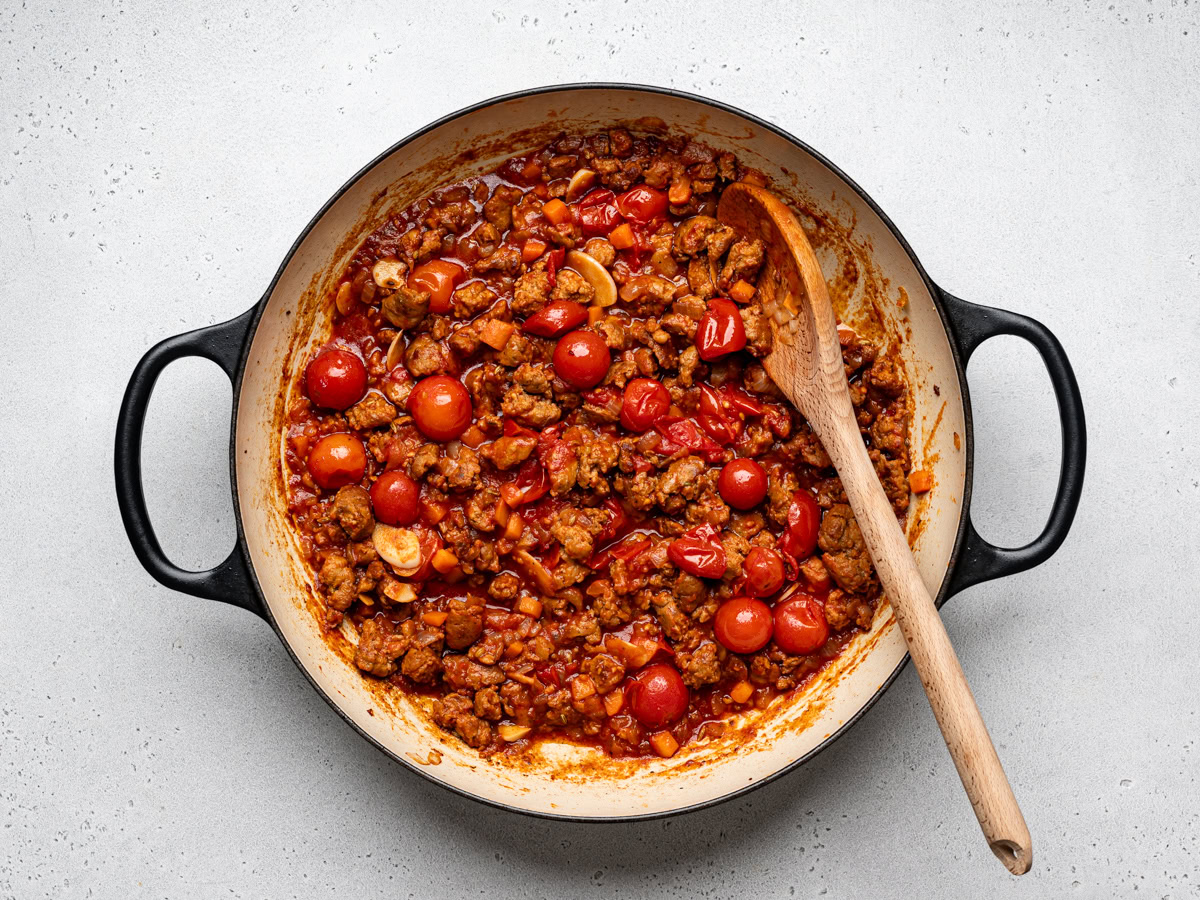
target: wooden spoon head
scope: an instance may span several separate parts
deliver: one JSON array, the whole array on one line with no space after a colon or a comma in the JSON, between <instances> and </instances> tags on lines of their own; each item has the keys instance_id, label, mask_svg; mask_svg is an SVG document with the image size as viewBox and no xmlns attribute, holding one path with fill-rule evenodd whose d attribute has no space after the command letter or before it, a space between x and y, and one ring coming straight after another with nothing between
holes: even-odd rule
<instances>
[{"instance_id":1,"label":"wooden spoon head","mask_svg":"<svg viewBox=\"0 0 1200 900\"><path fill-rule=\"evenodd\" d=\"M799 222L789 208L771 192L763 188L740 182L727 186L719 202L718 219L748 237L761 239L766 246L765 264L758 287L765 311L770 315L773 333L773 349L763 364L779 388L819 431L832 404L843 415L850 407L836 321L821 268Z\"/></svg>"}]
</instances>

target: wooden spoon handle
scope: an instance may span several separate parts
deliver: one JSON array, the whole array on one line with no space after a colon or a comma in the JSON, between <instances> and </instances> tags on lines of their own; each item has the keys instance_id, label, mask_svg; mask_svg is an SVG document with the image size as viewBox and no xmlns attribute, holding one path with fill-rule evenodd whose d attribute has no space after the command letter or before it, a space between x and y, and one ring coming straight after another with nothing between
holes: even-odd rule
<instances>
[{"instance_id":1,"label":"wooden spoon handle","mask_svg":"<svg viewBox=\"0 0 1200 900\"><path fill-rule=\"evenodd\" d=\"M850 420L820 436L838 471L876 569L890 602L946 743L983 832L993 852L1013 874L1024 874L1032 864L1031 836L939 614L923 582L903 532L875 472L856 425Z\"/></svg>"}]
</instances>

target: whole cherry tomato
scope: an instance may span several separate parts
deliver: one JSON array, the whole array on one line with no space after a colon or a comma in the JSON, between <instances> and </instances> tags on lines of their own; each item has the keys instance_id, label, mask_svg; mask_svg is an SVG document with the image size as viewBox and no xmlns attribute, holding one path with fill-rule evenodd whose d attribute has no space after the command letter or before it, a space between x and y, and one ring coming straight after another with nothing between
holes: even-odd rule
<instances>
[{"instance_id":1,"label":"whole cherry tomato","mask_svg":"<svg viewBox=\"0 0 1200 900\"><path fill-rule=\"evenodd\" d=\"M577 214L582 232L589 236L606 235L620 223L621 217L614 200L614 193L606 189L594 189L579 201Z\"/></svg>"},{"instance_id":2,"label":"whole cherry tomato","mask_svg":"<svg viewBox=\"0 0 1200 900\"><path fill-rule=\"evenodd\" d=\"M751 549L743 561L743 570L746 580L746 590L754 596L763 597L769 596L779 591L783 586L785 579L785 568L783 560L777 552L768 548L755 546Z\"/></svg>"},{"instance_id":3,"label":"whole cherry tomato","mask_svg":"<svg viewBox=\"0 0 1200 900\"><path fill-rule=\"evenodd\" d=\"M628 382L624 391L620 420L623 426L631 431L645 432L669 412L671 397L665 386L656 380L648 378L635 378Z\"/></svg>"},{"instance_id":4,"label":"whole cherry tomato","mask_svg":"<svg viewBox=\"0 0 1200 900\"><path fill-rule=\"evenodd\" d=\"M308 468L315 482L323 489L334 489L359 482L364 476L367 462L365 450L361 441L357 436L345 433L334 433L321 438L310 450L307 460Z\"/></svg>"},{"instance_id":5,"label":"whole cherry tomato","mask_svg":"<svg viewBox=\"0 0 1200 900\"><path fill-rule=\"evenodd\" d=\"M529 317L521 327L524 331L547 338L555 338L585 323L587 319L587 309L582 305L573 301L554 301Z\"/></svg>"},{"instance_id":6,"label":"whole cherry tomato","mask_svg":"<svg viewBox=\"0 0 1200 900\"><path fill-rule=\"evenodd\" d=\"M760 600L746 596L734 598L722 604L714 616L714 633L720 643L733 652L744 654L753 653L763 648L771 640L773 628L772 614L770 608Z\"/></svg>"},{"instance_id":7,"label":"whole cherry tomato","mask_svg":"<svg viewBox=\"0 0 1200 900\"><path fill-rule=\"evenodd\" d=\"M814 598L804 595L798 595L774 607L774 639L779 648L789 654L805 654L813 652L825 644L829 634L828 624L822 609Z\"/></svg>"},{"instance_id":8,"label":"whole cherry tomato","mask_svg":"<svg viewBox=\"0 0 1200 900\"><path fill-rule=\"evenodd\" d=\"M778 544L780 549L799 561L810 557L816 548L821 517L821 510L813 496L805 491L797 491L793 496L792 503L788 511L786 529Z\"/></svg>"},{"instance_id":9,"label":"whole cherry tomato","mask_svg":"<svg viewBox=\"0 0 1200 900\"><path fill-rule=\"evenodd\" d=\"M631 712L640 723L649 728L659 728L680 718L686 711L689 699L689 692L677 670L667 663L657 663L645 667L633 680L630 702Z\"/></svg>"},{"instance_id":10,"label":"whole cherry tomato","mask_svg":"<svg viewBox=\"0 0 1200 900\"><path fill-rule=\"evenodd\" d=\"M668 197L665 193L645 185L640 185L616 197L616 203L617 209L626 219L643 224L666 213L668 202Z\"/></svg>"},{"instance_id":11,"label":"whole cherry tomato","mask_svg":"<svg viewBox=\"0 0 1200 900\"><path fill-rule=\"evenodd\" d=\"M473 409L469 393L460 381L450 376L436 375L421 379L412 390L407 401L408 409L420 431L431 439L444 442L458 438L472 422Z\"/></svg>"},{"instance_id":12,"label":"whole cherry tomato","mask_svg":"<svg viewBox=\"0 0 1200 900\"><path fill-rule=\"evenodd\" d=\"M367 374L364 363L356 354L344 349L329 349L317 355L307 366L305 374L306 387L309 398L316 406L343 411L361 400L367 390Z\"/></svg>"},{"instance_id":13,"label":"whole cherry tomato","mask_svg":"<svg viewBox=\"0 0 1200 900\"><path fill-rule=\"evenodd\" d=\"M719 539L719 533L713 525L706 523L692 529L673 541L668 547L668 558L676 566L682 570L699 577L720 578L726 570L727 558L724 546Z\"/></svg>"},{"instance_id":14,"label":"whole cherry tomato","mask_svg":"<svg viewBox=\"0 0 1200 900\"><path fill-rule=\"evenodd\" d=\"M553 354L553 364L556 374L571 386L581 390L587 390L597 385L606 375L611 363L609 348L603 339L594 332L581 329L568 333L558 341Z\"/></svg>"},{"instance_id":15,"label":"whole cherry tomato","mask_svg":"<svg viewBox=\"0 0 1200 900\"><path fill-rule=\"evenodd\" d=\"M735 459L724 465L718 477L718 489L722 499L739 510L748 510L759 504L765 498L768 485L766 472L760 464L750 459Z\"/></svg>"},{"instance_id":16,"label":"whole cherry tomato","mask_svg":"<svg viewBox=\"0 0 1200 900\"><path fill-rule=\"evenodd\" d=\"M430 312L440 314L448 313L451 308L451 296L456 286L464 277L466 273L463 267L451 261L442 259L434 259L417 266L410 275L406 286L413 290L426 290L431 293Z\"/></svg>"},{"instance_id":17,"label":"whole cherry tomato","mask_svg":"<svg viewBox=\"0 0 1200 900\"><path fill-rule=\"evenodd\" d=\"M406 526L416 522L419 516L419 486L410 476L399 470L389 470L380 475L371 486L370 495L375 518L387 525Z\"/></svg>"},{"instance_id":18,"label":"whole cherry tomato","mask_svg":"<svg viewBox=\"0 0 1200 900\"><path fill-rule=\"evenodd\" d=\"M746 336L744 324L737 307L732 301L722 298L715 298L709 301L708 308L699 322L695 338L695 343L701 358L706 361L711 361L728 354L743 349L746 344Z\"/></svg>"}]
</instances>

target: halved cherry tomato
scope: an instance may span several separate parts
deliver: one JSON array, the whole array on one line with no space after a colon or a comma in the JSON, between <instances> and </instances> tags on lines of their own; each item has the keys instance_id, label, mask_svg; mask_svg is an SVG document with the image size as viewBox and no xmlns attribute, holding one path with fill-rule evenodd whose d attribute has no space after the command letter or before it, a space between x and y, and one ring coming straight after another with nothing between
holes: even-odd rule
<instances>
[{"instance_id":1,"label":"halved cherry tomato","mask_svg":"<svg viewBox=\"0 0 1200 900\"><path fill-rule=\"evenodd\" d=\"M587 562L588 567L597 570L606 569L613 559L620 559L628 563L632 561L651 546L652 542L649 538L635 534L627 537L618 543L594 554Z\"/></svg>"},{"instance_id":2,"label":"halved cherry tomato","mask_svg":"<svg viewBox=\"0 0 1200 900\"><path fill-rule=\"evenodd\" d=\"M305 378L308 397L316 406L336 410L345 410L363 398L367 388L367 373L364 363L355 353L342 349L329 349L317 355L306 367Z\"/></svg>"},{"instance_id":3,"label":"halved cherry tomato","mask_svg":"<svg viewBox=\"0 0 1200 900\"><path fill-rule=\"evenodd\" d=\"M619 212L627 219L640 223L646 223L655 218L663 216L666 212L669 199L665 193L645 185L640 185L616 197L616 205Z\"/></svg>"},{"instance_id":4,"label":"halved cherry tomato","mask_svg":"<svg viewBox=\"0 0 1200 900\"><path fill-rule=\"evenodd\" d=\"M673 541L668 547L668 558L676 566L682 570L699 577L714 578L722 577L726 569L726 552L719 538L719 532L712 524L706 523L692 529Z\"/></svg>"},{"instance_id":5,"label":"halved cherry tomato","mask_svg":"<svg viewBox=\"0 0 1200 900\"><path fill-rule=\"evenodd\" d=\"M519 468L515 479L501 486L500 491L501 497L509 506L513 508L539 500L548 492L550 485L549 478L544 467L537 459L529 458Z\"/></svg>"},{"instance_id":6,"label":"halved cherry tomato","mask_svg":"<svg viewBox=\"0 0 1200 900\"><path fill-rule=\"evenodd\" d=\"M380 475L371 486L370 495L375 518L387 525L406 526L416 522L420 515L419 487L415 481L402 470L389 470Z\"/></svg>"},{"instance_id":7,"label":"halved cherry tomato","mask_svg":"<svg viewBox=\"0 0 1200 900\"><path fill-rule=\"evenodd\" d=\"M442 540L437 530L422 523L416 523L409 527L418 536L421 558L421 565L412 575L408 576L408 580L422 582L437 576L432 566L432 557L442 546Z\"/></svg>"},{"instance_id":8,"label":"halved cherry tomato","mask_svg":"<svg viewBox=\"0 0 1200 900\"><path fill-rule=\"evenodd\" d=\"M547 338L556 338L587 322L587 309L577 302L561 300L552 302L528 318L521 327L524 331Z\"/></svg>"},{"instance_id":9,"label":"halved cherry tomato","mask_svg":"<svg viewBox=\"0 0 1200 900\"><path fill-rule=\"evenodd\" d=\"M745 326L737 307L732 301L722 298L714 298L709 301L707 310L700 320L695 337L695 344L702 360L711 361L723 356L743 349L746 344Z\"/></svg>"},{"instance_id":10,"label":"halved cherry tomato","mask_svg":"<svg viewBox=\"0 0 1200 900\"><path fill-rule=\"evenodd\" d=\"M334 433L321 438L310 450L307 460L307 466L315 482L323 489L334 489L359 482L364 476L367 462L365 450L361 441L356 435L344 433Z\"/></svg>"},{"instance_id":11,"label":"halved cherry tomato","mask_svg":"<svg viewBox=\"0 0 1200 900\"><path fill-rule=\"evenodd\" d=\"M627 429L638 432L645 432L669 412L671 400L669 392L661 382L648 378L634 378L627 383L624 391L620 422Z\"/></svg>"},{"instance_id":12,"label":"halved cherry tomato","mask_svg":"<svg viewBox=\"0 0 1200 900\"><path fill-rule=\"evenodd\" d=\"M505 418L503 422L503 435L507 437L513 437L517 436L534 438L538 438L538 433L521 425L511 418Z\"/></svg>"},{"instance_id":13,"label":"halved cherry tomato","mask_svg":"<svg viewBox=\"0 0 1200 900\"><path fill-rule=\"evenodd\" d=\"M799 561L803 560L812 555L816 547L821 518L821 510L813 496L805 491L797 491L793 496L788 512L785 532L778 542L779 549Z\"/></svg>"},{"instance_id":14,"label":"halved cherry tomato","mask_svg":"<svg viewBox=\"0 0 1200 900\"><path fill-rule=\"evenodd\" d=\"M611 362L610 350L602 337L594 332L580 329L567 334L558 341L553 354L553 364L556 374L573 387L583 391L596 386L607 375Z\"/></svg>"},{"instance_id":15,"label":"halved cherry tomato","mask_svg":"<svg viewBox=\"0 0 1200 900\"><path fill-rule=\"evenodd\" d=\"M771 549L757 546L750 549L743 562L743 571L746 581L746 590L754 596L765 597L777 593L784 585L786 574L784 562L779 553Z\"/></svg>"},{"instance_id":16,"label":"halved cherry tomato","mask_svg":"<svg viewBox=\"0 0 1200 900\"><path fill-rule=\"evenodd\" d=\"M458 379L443 375L436 375L422 379L412 390L407 401L407 407L419 430L431 439L444 442L457 439L471 423L473 416L473 408L470 396L466 388Z\"/></svg>"},{"instance_id":17,"label":"halved cherry tomato","mask_svg":"<svg viewBox=\"0 0 1200 900\"><path fill-rule=\"evenodd\" d=\"M451 296L454 289L465 276L466 272L462 266L445 259L434 259L417 266L410 275L406 286L413 290L426 290L430 292L430 313L443 314L451 310Z\"/></svg>"},{"instance_id":18,"label":"halved cherry tomato","mask_svg":"<svg viewBox=\"0 0 1200 900\"><path fill-rule=\"evenodd\" d=\"M779 648L788 654L805 654L813 652L823 646L828 638L829 632L828 624L822 609L815 599L806 595L798 595L774 607L774 639Z\"/></svg>"},{"instance_id":19,"label":"halved cherry tomato","mask_svg":"<svg viewBox=\"0 0 1200 900\"><path fill-rule=\"evenodd\" d=\"M734 598L722 604L714 616L714 633L720 643L735 653L748 654L762 649L771 639L773 628L772 614L770 608L760 600L746 596Z\"/></svg>"},{"instance_id":20,"label":"halved cherry tomato","mask_svg":"<svg viewBox=\"0 0 1200 900\"><path fill-rule=\"evenodd\" d=\"M751 459L735 459L724 465L718 477L718 489L722 499L739 510L748 510L759 504L765 498L768 486L766 472L760 464Z\"/></svg>"},{"instance_id":21,"label":"halved cherry tomato","mask_svg":"<svg viewBox=\"0 0 1200 900\"><path fill-rule=\"evenodd\" d=\"M636 719L647 728L658 728L680 718L686 710L689 702L689 692L677 670L666 663L656 663L645 668L633 679L630 702L630 709Z\"/></svg>"},{"instance_id":22,"label":"halved cherry tomato","mask_svg":"<svg viewBox=\"0 0 1200 900\"><path fill-rule=\"evenodd\" d=\"M614 497L609 497L602 506L610 513L610 517L596 537L596 543L601 544L612 540L624 534L630 527L630 518L619 500Z\"/></svg>"},{"instance_id":23,"label":"halved cherry tomato","mask_svg":"<svg viewBox=\"0 0 1200 900\"><path fill-rule=\"evenodd\" d=\"M612 191L605 189L593 189L578 202L577 216L583 233L591 236L606 235L621 222L621 216L614 202L615 195Z\"/></svg>"}]
</instances>

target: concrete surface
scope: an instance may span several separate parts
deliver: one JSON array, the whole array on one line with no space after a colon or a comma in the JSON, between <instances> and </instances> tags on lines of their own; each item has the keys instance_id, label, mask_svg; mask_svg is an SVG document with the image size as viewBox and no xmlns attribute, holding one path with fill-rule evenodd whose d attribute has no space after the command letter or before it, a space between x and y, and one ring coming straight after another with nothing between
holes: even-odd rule
<instances>
[{"instance_id":1,"label":"concrete surface","mask_svg":"<svg viewBox=\"0 0 1200 900\"><path fill-rule=\"evenodd\" d=\"M1200 207L1200 18L1195 2L827 4L567 4L331 3L13 3L0 8L0 296L7 330L0 345L0 419L7 448L0 520L8 522L0 582L0 898L45 897L493 897L1190 897L1200 890L1196 629L1200 321L1197 211ZM1051 562L1030 573L967 591L944 614L1035 836L1036 868L1020 881L1008 876L985 848L911 668L848 737L803 770L743 800L682 818L618 828L564 825L507 815L456 798L410 775L355 736L308 686L270 630L247 613L161 589L135 562L118 519L111 476L111 443L118 399L136 359L161 337L234 316L255 301L308 217L364 160L433 117L505 90L588 78L675 85L742 106L789 128L843 166L892 216L936 280L964 297L1029 313L1055 329L1073 358L1088 406L1091 450L1087 490L1071 539ZM199 567L223 558L233 537L225 462L230 388L213 365L187 360L164 375L147 428L147 489L163 542L178 563ZM1057 428L1046 378L1029 347L1002 339L985 347L970 368L978 426L977 522L990 538L1021 542L1040 527L1056 476Z\"/></svg>"}]
</instances>

